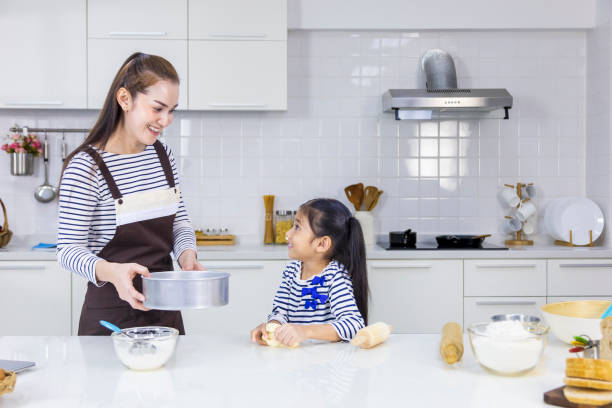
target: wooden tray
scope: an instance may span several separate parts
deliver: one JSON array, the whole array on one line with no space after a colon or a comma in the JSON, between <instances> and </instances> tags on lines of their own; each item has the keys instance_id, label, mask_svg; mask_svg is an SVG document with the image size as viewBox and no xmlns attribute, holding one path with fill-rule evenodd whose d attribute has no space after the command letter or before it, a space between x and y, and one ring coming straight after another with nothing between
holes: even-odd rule
<instances>
[{"instance_id":1,"label":"wooden tray","mask_svg":"<svg viewBox=\"0 0 612 408\"><path fill-rule=\"evenodd\" d=\"M196 234L196 244L199 246L204 246L225 245L235 245L235 235L216 235Z\"/></svg>"},{"instance_id":2,"label":"wooden tray","mask_svg":"<svg viewBox=\"0 0 612 408\"><path fill-rule=\"evenodd\" d=\"M601 405L599 406L588 404L576 404L571 402L566 399L563 393L564 386L559 387L544 393L544 401L548 404L562 407L575 408L592 408L596 407L601 408L612 408L612 404Z\"/></svg>"}]
</instances>

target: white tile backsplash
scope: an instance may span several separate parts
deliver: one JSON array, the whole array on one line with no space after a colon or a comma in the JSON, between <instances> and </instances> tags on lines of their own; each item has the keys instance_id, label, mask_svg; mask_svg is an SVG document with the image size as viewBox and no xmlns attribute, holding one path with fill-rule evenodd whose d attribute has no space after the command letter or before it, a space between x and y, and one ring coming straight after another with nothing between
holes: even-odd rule
<instances>
[{"instance_id":1,"label":"white tile backsplash","mask_svg":"<svg viewBox=\"0 0 612 408\"><path fill-rule=\"evenodd\" d=\"M342 188L357 181L375 185L385 191L374 211L378 233L410 227L422 233L453 232L497 233L504 212L494 197L502 183L534 182L538 188L538 206L544 206L551 198L586 192L609 208L610 180L609 95L585 80L586 71L609 83L609 62L600 50L587 44L608 44L600 37L609 36L609 27L589 33L574 31L385 32L291 31L288 37L288 112L179 112L164 136L177 157L186 204L196 227L227 227L240 236L240 242L259 242L262 234L263 194L276 194L276 208L293 208L315 196L337 197L348 204ZM418 61L424 50L439 46L453 54L461 87L507 87L515 98L509 120L463 120L395 121L392 115L381 112L381 94L391 87L423 87ZM0 153L0 196L8 206L11 229L18 234L48 234L54 232L56 204L39 204L30 195L42 179L42 166L38 166L34 177L10 177L8 170L8 156ZM88 111L5 110L0 111L0 125L7 129L15 123L32 126L67 127L91 127L98 113ZM59 176L59 150L54 142L51 152L51 183ZM76 147L83 135L67 135L71 150ZM589 61L606 62L605 70ZM599 101L607 101L607 111L600 108ZM584 160L591 155L599 159Z\"/></svg>"}]
</instances>

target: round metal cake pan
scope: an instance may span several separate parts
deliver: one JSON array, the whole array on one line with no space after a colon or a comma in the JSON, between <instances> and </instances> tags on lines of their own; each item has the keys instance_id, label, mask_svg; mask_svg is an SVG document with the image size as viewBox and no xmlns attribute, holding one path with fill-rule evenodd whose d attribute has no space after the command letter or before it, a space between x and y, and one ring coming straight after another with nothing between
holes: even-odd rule
<instances>
[{"instance_id":1,"label":"round metal cake pan","mask_svg":"<svg viewBox=\"0 0 612 408\"><path fill-rule=\"evenodd\" d=\"M145 297L144 306L151 309L166 310L199 309L227 305L229 298L229 273L205 271L169 271L152 273L150 277L142 277L143 293Z\"/></svg>"}]
</instances>

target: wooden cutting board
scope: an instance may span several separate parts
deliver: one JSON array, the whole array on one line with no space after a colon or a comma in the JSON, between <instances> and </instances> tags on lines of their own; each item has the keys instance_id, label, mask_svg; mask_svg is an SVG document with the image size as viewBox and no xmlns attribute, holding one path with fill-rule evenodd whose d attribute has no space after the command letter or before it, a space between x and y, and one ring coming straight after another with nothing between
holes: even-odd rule
<instances>
[{"instance_id":1,"label":"wooden cutting board","mask_svg":"<svg viewBox=\"0 0 612 408\"><path fill-rule=\"evenodd\" d=\"M597 406L589 404L576 404L571 402L566 399L563 393L564 386L559 387L544 393L544 401L548 404L562 407L575 408L596 408L594 407L603 408L612 408L612 404L609 404Z\"/></svg>"}]
</instances>

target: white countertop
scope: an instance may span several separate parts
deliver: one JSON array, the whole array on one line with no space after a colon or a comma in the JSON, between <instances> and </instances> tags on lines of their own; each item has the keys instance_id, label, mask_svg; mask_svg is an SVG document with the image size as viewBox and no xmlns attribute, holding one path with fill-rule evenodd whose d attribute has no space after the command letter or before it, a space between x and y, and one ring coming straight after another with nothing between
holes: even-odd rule
<instances>
[{"instance_id":1,"label":"white countertop","mask_svg":"<svg viewBox=\"0 0 612 408\"><path fill-rule=\"evenodd\" d=\"M612 248L600 246L590 247L576 247L572 248L553 245L545 240L532 246L513 247L507 250L386 250L379 245L367 247L367 257L371 260L400 259L544 259L583 258L612 258ZM288 260L287 247L283 245L270 245L239 244L232 246L220 246L198 247L198 256L201 261L212 260ZM26 261L33 260L45 260L52 261L56 260L55 249L32 251L32 246L40 242L54 242L54 237L26 237L14 237L7 247L0 249L0 260ZM486 240L486 244L504 246L502 242Z\"/></svg>"},{"instance_id":2,"label":"white countertop","mask_svg":"<svg viewBox=\"0 0 612 408\"><path fill-rule=\"evenodd\" d=\"M111 337L0 337L0 359L14 359L36 361L36 367L18 374L15 392L0 397L0 406L13 407L167 407L190 406L217 407L386 407L422 406L427 407L543 407L543 393L562 385L568 346L551 337L542 360L536 368L523 376L513 377L498 376L483 369L474 359L466 335L464 359L454 366L447 366L438 355L440 335L394 335L384 344L369 350L358 349L347 343L304 343L299 349L277 349L251 344L247 333L243 336L181 336L175 354L163 369L147 372L130 371L115 357Z\"/></svg>"}]
</instances>

